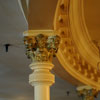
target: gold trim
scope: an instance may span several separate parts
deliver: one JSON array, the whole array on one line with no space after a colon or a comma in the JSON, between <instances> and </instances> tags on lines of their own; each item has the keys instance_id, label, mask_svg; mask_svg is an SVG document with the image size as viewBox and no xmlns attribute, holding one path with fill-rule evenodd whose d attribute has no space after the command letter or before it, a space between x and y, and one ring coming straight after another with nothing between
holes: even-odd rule
<instances>
[{"instance_id":1,"label":"gold trim","mask_svg":"<svg viewBox=\"0 0 100 100\"><path fill-rule=\"evenodd\" d=\"M80 53L73 37L73 34L75 35L76 33L74 32L72 33L71 27L72 23L70 22L70 18L73 16L69 16L71 12L70 9L72 7L76 5L72 5L73 1L74 0L59 0L58 3L55 16L54 25L54 30L56 31L57 35L59 35L61 38L61 42L58 53L57 52L57 56L59 60L62 65L62 72L59 71L60 74L58 75L64 76L62 75L65 70L67 74L68 73L73 77L76 79L74 81L77 80L77 85L80 85L79 80L82 84L86 84L92 86L92 87L100 90L100 76L97 71L97 69L90 64ZM78 6L79 6L78 3L82 1L77 0L77 2L75 1L77 5ZM60 19L59 21L59 17L60 15ZM77 26L78 25L74 26L77 27ZM80 43L78 42L77 42L78 44ZM73 81L71 82L75 83ZM75 84L76 86L76 81ZM62 5L63 3L63 7Z\"/></svg>"}]
</instances>

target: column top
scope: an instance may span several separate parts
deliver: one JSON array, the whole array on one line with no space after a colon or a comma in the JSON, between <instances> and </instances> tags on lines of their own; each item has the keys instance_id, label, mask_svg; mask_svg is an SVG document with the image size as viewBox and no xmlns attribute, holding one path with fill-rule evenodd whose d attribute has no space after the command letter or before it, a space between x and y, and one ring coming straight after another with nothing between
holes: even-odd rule
<instances>
[{"instance_id":1,"label":"column top","mask_svg":"<svg viewBox=\"0 0 100 100\"><path fill-rule=\"evenodd\" d=\"M79 86L78 88L77 86L77 91L80 91L84 89L89 90L94 89L90 86Z\"/></svg>"},{"instance_id":2,"label":"column top","mask_svg":"<svg viewBox=\"0 0 100 100\"><path fill-rule=\"evenodd\" d=\"M55 35L54 33L57 33L53 30L27 30L29 31L25 31L23 34L24 38L26 36L35 36L39 34L43 34L48 36Z\"/></svg>"},{"instance_id":3,"label":"column top","mask_svg":"<svg viewBox=\"0 0 100 100\"><path fill-rule=\"evenodd\" d=\"M43 34L43 32L45 33L46 31L42 31L42 34L41 31L37 31L35 30L35 31L30 32L28 36L24 36L24 43L26 48L26 54L29 59L31 59L33 62L52 62L52 58L55 57L58 50L59 44L60 44L60 37L59 36L53 34L52 36L51 33L54 31L47 31L48 32L48 35L47 34L46 35L45 34ZM49 37L48 35L50 35ZM39 33L39 34L38 33ZM50 34L49 33L50 33ZM32 35L32 36L31 36Z\"/></svg>"}]
</instances>

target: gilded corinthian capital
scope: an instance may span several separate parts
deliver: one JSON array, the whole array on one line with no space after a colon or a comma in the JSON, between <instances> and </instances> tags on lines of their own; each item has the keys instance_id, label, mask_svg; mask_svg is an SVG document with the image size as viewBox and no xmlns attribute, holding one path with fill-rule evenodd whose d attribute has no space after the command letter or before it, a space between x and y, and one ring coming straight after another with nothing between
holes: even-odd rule
<instances>
[{"instance_id":1,"label":"gilded corinthian capital","mask_svg":"<svg viewBox=\"0 0 100 100\"><path fill-rule=\"evenodd\" d=\"M81 86L77 88L78 94L78 95L82 97L83 100L94 100L95 96L96 98L98 94L98 91L97 90L92 88L93 87L87 86Z\"/></svg>"},{"instance_id":2,"label":"gilded corinthian capital","mask_svg":"<svg viewBox=\"0 0 100 100\"><path fill-rule=\"evenodd\" d=\"M55 56L58 50L59 45L60 41L60 37L56 35L50 36L48 36L43 34L39 34L35 36L24 36L24 43L26 47L26 53L27 57L31 59L32 61L37 62L46 62L44 61L48 62L51 62L52 61L52 57Z\"/></svg>"}]
</instances>

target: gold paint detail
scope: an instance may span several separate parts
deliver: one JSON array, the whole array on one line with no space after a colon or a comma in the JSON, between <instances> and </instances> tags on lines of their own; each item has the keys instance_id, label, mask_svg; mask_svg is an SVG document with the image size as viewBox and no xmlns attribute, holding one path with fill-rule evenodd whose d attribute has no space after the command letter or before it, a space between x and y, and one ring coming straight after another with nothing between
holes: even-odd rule
<instances>
[{"instance_id":1,"label":"gold paint detail","mask_svg":"<svg viewBox=\"0 0 100 100\"><path fill-rule=\"evenodd\" d=\"M56 35L50 36L48 36L43 34L39 34L35 36L25 36L24 38L24 42L26 49L26 53L27 57L33 61L34 62L52 62L52 59L56 54L57 53L60 42L60 37Z\"/></svg>"},{"instance_id":2,"label":"gold paint detail","mask_svg":"<svg viewBox=\"0 0 100 100\"><path fill-rule=\"evenodd\" d=\"M98 94L98 90L94 89L89 86L79 86L81 87L77 88L78 95L82 97L82 100L94 100L95 96L96 98Z\"/></svg>"},{"instance_id":3,"label":"gold paint detail","mask_svg":"<svg viewBox=\"0 0 100 100\"><path fill-rule=\"evenodd\" d=\"M59 49L59 53L58 51L57 56L60 62L66 71L67 72L73 76L71 77L73 77L82 83L82 84L86 84L91 86L95 88L100 90L100 75L96 69L95 67L94 67L84 59L78 50L78 49L73 38L72 34L76 34L74 33L72 33L71 28L70 18L69 14L70 10L71 0L59 0L58 3L56 10L54 22L54 30L56 31L57 35L59 35L61 37L61 41ZM77 81L77 85L79 84Z\"/></svg>"},{"instance_id":4,"label":"gold paint detail","mask_svg":"<svg viewBox=\"0 0 100 100\"><path fill-rule=\"evenodd\" d=\"M97 70L99 74L100 72L100 41L93 40L93 42L96 46L98 48L99 54L98 53L99 57L99 61L97 63Z\"/></svg>"}]
</instances>

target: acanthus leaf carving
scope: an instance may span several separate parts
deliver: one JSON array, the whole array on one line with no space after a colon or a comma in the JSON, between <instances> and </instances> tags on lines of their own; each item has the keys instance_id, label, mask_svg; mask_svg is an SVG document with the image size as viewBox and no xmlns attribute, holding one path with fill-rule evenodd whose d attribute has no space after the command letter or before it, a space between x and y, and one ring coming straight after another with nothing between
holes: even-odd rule
<instances>
[{"instance_id":1,"label":"acanthus leaf carving","mask_svg":"<svg viewBox=\"0 0 100 100\"><path fill-rule=\"evenodd\" d=\"M60 41L60 37L56 35L54 36L48 36L41 34L36 35L38 36L28 36L24 37L24 43L26 47L26 53L27 57L31 59L31 60L35 62L39 62L50 61L51 62L52 61L52 57L55 56L58 50L59 45Z\"/></svg>"}]
</instances>

